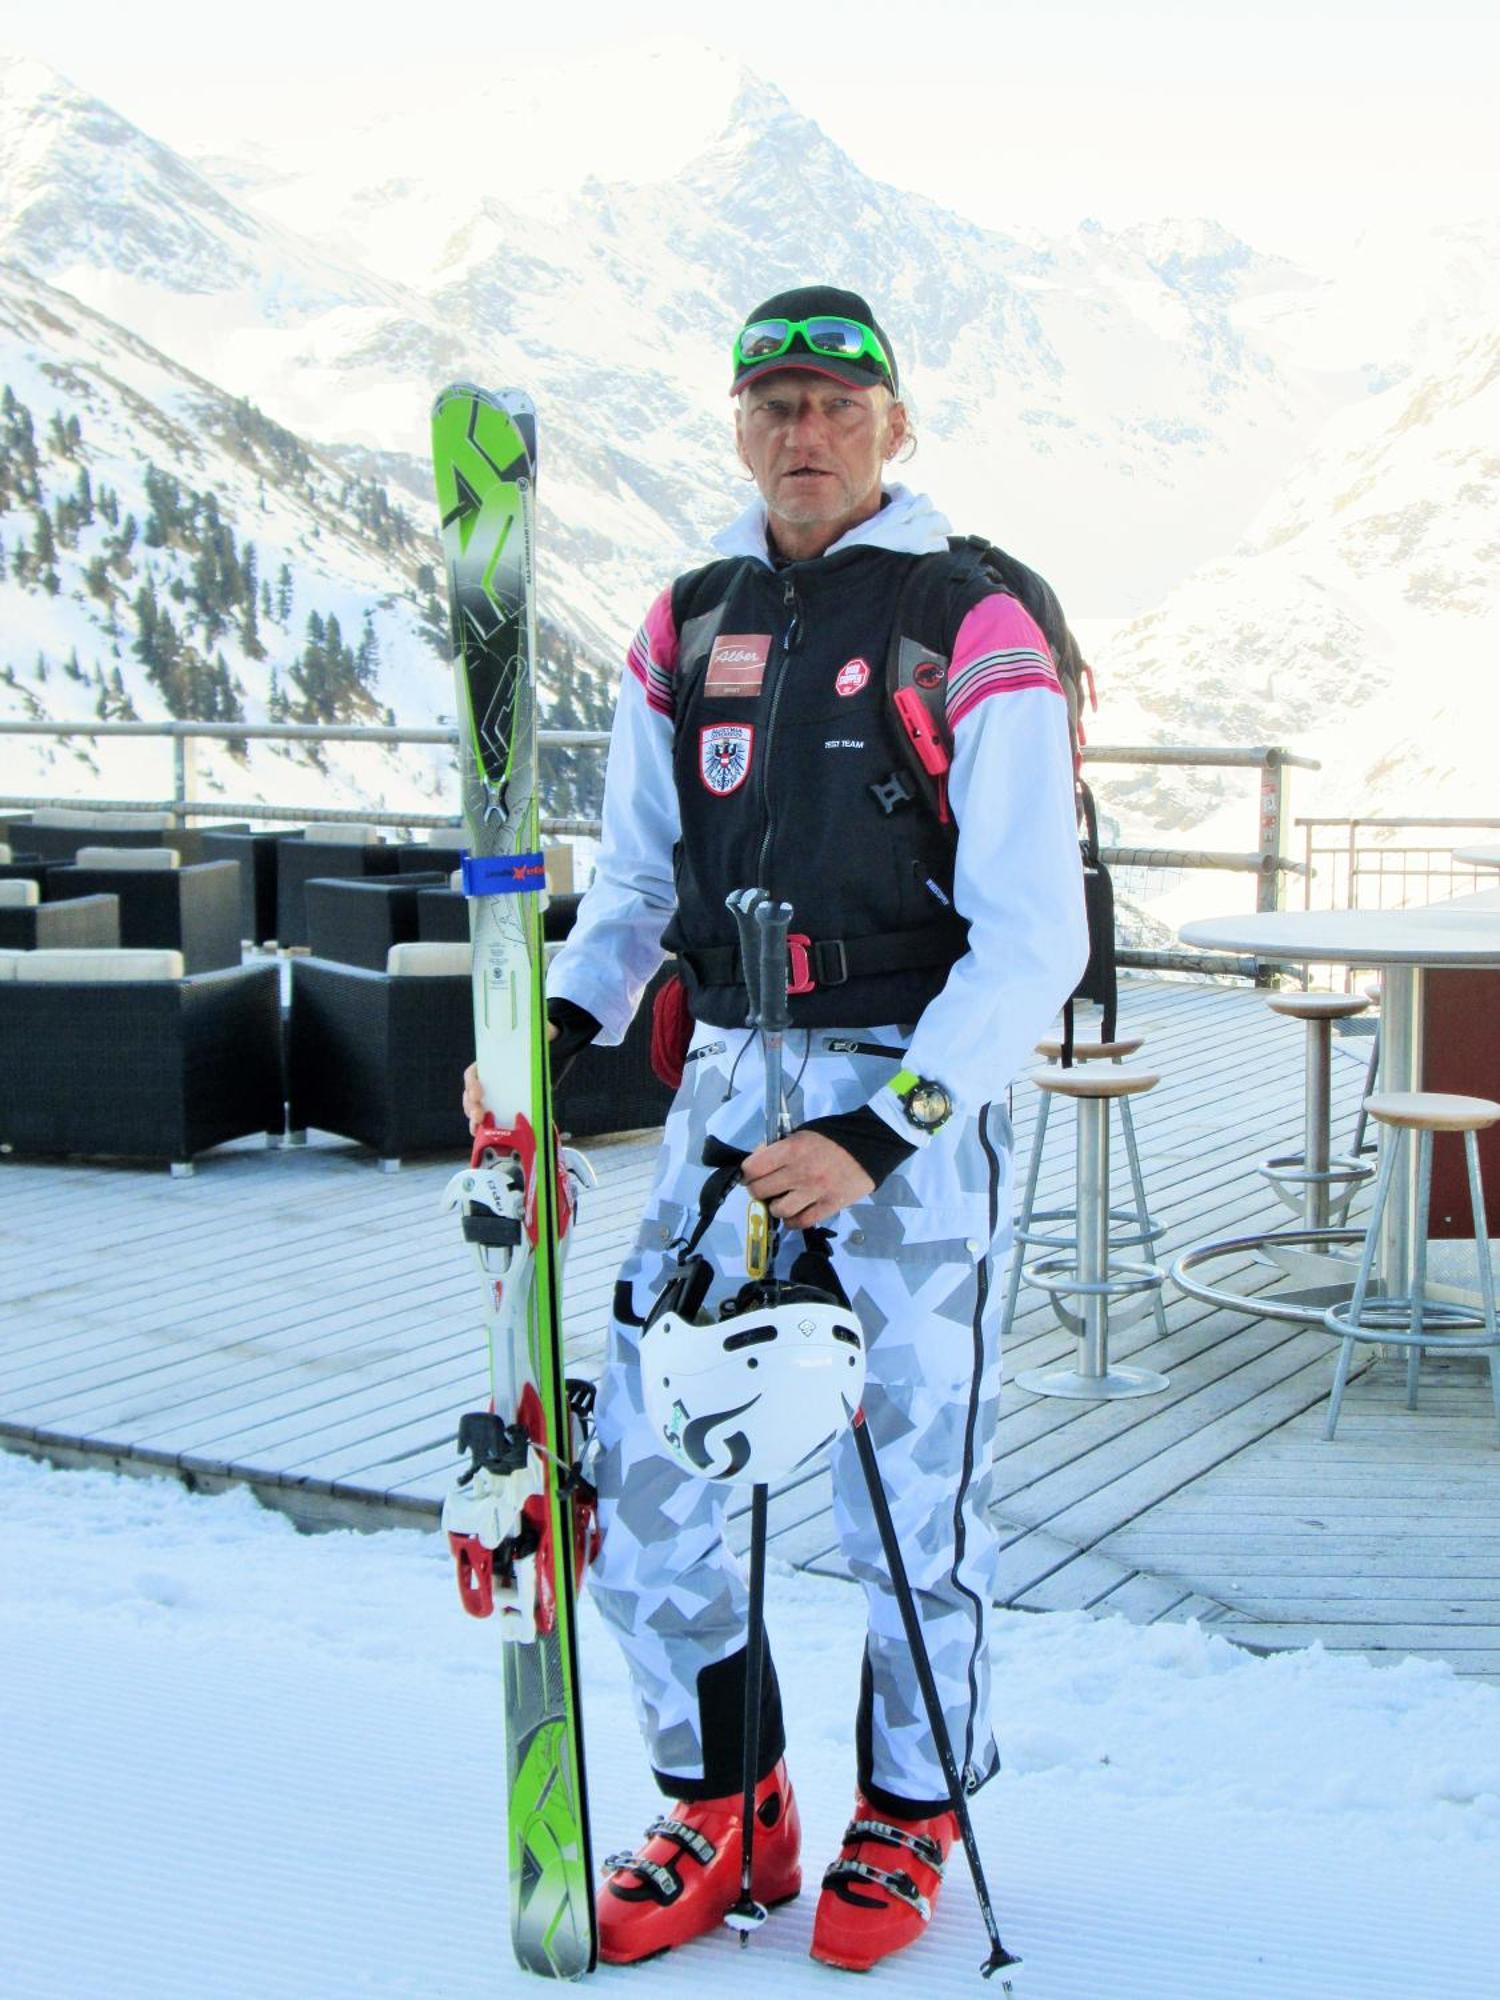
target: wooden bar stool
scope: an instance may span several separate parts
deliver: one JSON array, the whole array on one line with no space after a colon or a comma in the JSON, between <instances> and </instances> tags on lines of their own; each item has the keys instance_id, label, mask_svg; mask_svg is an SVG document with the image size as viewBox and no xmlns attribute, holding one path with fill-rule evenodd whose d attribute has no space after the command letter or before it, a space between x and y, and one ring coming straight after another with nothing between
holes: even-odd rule
<instances>
[{"instance_id":1,"label":"wooden bar stool","mask_svg":"<svg viewBox=\"0 0 1500 2000\"><path fill-rule=\"evenodd\" d=\"M1077 1108L1076 1211L1069 1211L1075 1230L1058 1248L1025 1266L1025 1279L1051 1293L1057 1317L1078 1341L1077 1368L1052 1372L1030 1369L1015 1376L1017 1385L1033 1393L1091 1400L1108 1400L1157 1392L1168 1387L1168 1377L1139 1367L1110 1367L1108 1345L1113 1300L1128 1301L1116 1322L1124 1324L1146 1310L1150 1299L1158 1305L1166 1273L1156 1264L1114 1255L1120 1242L1150 1241L1144 1234L1113 1235L1109 1194L1109 1106L1156 1087L1157 1076L1096 1061L1094 1067L1047 1071L1033 1079L1044 1093L1073 1098ZM1064 1301L1077 1300L1076 1311Z\"/></svg>"},{"instance_id":2,"label":"wooden bar stool","mask_svg":"<svg viewBox=\"0 0 1500 2000\"><path fill-rule=\"evenodd\" d=\"M1374 1168L1356 1157L1331 1155L1331 1041L1333 1022L1365 1013L1369 1002L1359 995L1291 993L1272 997L1267 1003L1272 1011L1306 1023L1306 1037L1303 1150L1272 1157L1262 1161L1258 1169L1309 1231L1342 1227L1356 1189L1373 1176Z\"/></svg>"},{"instance_id":3,"label":"wooden bar stool","mask_svg":"<svg viewBox=\"0 0 1500 2000\"><path fill-rule=\"evenodd\" d=\"M1488 1352L1492 1397L1500 1435L1500 1377L1494 1283L1476 1135L1500 1121L1500 1104L1485 1099L1431 1092L1379 1093L1367 1099L1370 1117L1387 1127L1419 1133L1417 1211L1420 1220L1414 1244L1410 1295L1368 1297L1398 1147L1385 1143L1354 1293L1347 1307L1331 1307L1323 1317L1328 1330L1342 1337L1325 1434L1333 1439L1356 1339L1408 1347L1407 1408L1415 1409L1423 1346L1453 1352ZM1479 1310L1425 1298L1433 1137L1437 1132L1463 1134L1474 1223L1481 1306Z\"/></svg>"},{"instance_id":4,"label":"wooden bar stool","mask_svg":"<svg viewBox=\"0 0 1500 2000\"><path fill-rule=\"evenodd\" d=\"M1027 1250L1038 1250L1045 1254L1074 1248L1076 1219L1073 1207L1035 1212L1034 1202L1052 1104L1052 1093L1042 1091L1015 1240L1001 1332L1002 1341L1008 1335L1016 1307ZM1114 1207L1109 1214L1111 1251L1149 1247L1164 1231L1149 1213L1128 1093L1117 1099L1134 1200L1134 1208ZM1074 1062L1079 1065L1107 1061L1116 1065L1141 1050L1142 1038L1074 1042ZM1046 1039L1036 1045L1036 1053L1056 1064L1062 1054L1062 1041ZM1153 1299L1159 1334L1164 1339L1168 1332L1160 1290Z\"/></svg>"}]
</instances>

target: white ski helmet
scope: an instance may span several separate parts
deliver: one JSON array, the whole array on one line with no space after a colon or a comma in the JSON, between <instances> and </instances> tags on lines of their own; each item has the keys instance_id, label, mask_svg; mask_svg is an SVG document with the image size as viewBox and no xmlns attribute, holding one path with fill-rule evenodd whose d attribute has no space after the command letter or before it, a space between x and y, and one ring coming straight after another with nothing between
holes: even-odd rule
<instances>
[{"instance_id":1,"label":"white ski helmet","mask_svg":"<svg viewBox=\"0 0 1500 2000\"><path fill-rule=\"evenodd\" d=\"M700 1260L693 1260L665 1291L643 1330L640 1347L643 1398L648 1419L671 1457L689 1473L737 1484L759 1484L781 1479L822 1453L858 1411L865 1381L865 1344L859 1322L847 1304L819 1286L773 1279L749 1282L712 1318L699 1312L710 1274Z\"/></svg>"}]
</instances>

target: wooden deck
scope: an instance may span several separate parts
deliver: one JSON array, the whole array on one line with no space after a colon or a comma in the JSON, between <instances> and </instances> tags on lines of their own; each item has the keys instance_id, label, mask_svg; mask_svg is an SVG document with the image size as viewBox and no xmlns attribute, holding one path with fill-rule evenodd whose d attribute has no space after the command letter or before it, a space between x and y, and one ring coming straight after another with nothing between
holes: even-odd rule
<instances>
[{"instance_id":1,"label":"wooden deck","mask_svg":"<svg viewBox=\"0 0 1500 2000\"><path fill-rule=\"evenodd\" d=\"M205 1158L191 1180L125 1166L0 1162L0 1444L59 1459L173 1473L206 1488L242 1482L308 1525L432 1525L452 1468L455 1417L483 1397L484 1372L473 1320L474 1280L439 1200L452 1163L421 1163L385 1176L361 1149L317 1137L306 1149L229 1146ZM1500 1463L1483 1364L1473 1358L1426 1364L1420 1410L1406 1411L1401 1363L1375 1362L1351 1381L1336 1442L1321 1440L1333 1345L1323 1333L1227 1313L1169 1291L1167 1340L1148 1318L1117 1336L1113 1352L1169 1374L1165 1393L1096 1406L1006 1391L996 1462L1004 1601L1026 1609L1081 1608L1144 1620L1199 1617L1242 1642L1445 1658L1460 1672L1500 1679ZM1158 1254L1285 1217L1252 1163L1293 1142L1301 1120L1301 1033L1246 990L1136 980L1122 992L1121 1031L1142 1034L1162 1086L1136 1108L1152 1209L1168 1228ZM630 1135L588 1148L602 1183L581 1224L569 1276L569 1349L575 1371L597 1366L613 1273L632 1232L656 1153L655 1135ZM772 1555L822 1572L841 1572L824 1477L815 1475L772 1497ZM1040 1293L1023 1289L1006 1371L1063 1363L1072 1348ZM1369 1043L1335 1043L1335 1131L1351 1129ZM1064 1201L1072 1172L1067 1120L1050 1137L1041 1200ZM1029 1146L1037 1093L1022 1081L1014 1094L1019 1158Z\"/></svg>"}]
</instances>

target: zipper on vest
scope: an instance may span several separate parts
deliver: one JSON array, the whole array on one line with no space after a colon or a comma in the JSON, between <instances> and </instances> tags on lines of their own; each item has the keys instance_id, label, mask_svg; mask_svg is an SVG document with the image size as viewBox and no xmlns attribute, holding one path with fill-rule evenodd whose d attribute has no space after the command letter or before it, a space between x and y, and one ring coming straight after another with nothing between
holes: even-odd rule
<instances>
[{"instance_id":1,"label":"zipper on vest","mask_svg":"<svg viewBox=\"0 0 1500 2000\"><path fill-rule=\"evenodd\" d=\"M784 579L782 601L786 619L781 635L773 688L760 751L760 799L765 822L765 831L759 853L757 873L758 884L769 892L769 859L773 828L770 813L768 790L769 753L785 674L786 660L799 644L802 634L802 618L794 580L789 575Z\"/></svg>"}]
</instances>

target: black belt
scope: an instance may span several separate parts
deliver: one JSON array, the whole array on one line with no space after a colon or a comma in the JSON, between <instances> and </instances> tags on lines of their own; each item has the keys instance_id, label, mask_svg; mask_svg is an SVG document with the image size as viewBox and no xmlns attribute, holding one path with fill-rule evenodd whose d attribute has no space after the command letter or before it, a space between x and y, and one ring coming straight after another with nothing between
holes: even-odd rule
<instances>
[{"instance_id":1,"label":"black belt","mask_svg":"<svg viewBox=\"0 0 1500 2000\"><path fill-rule=\"evenodd\" d=\"M789 936L789 994L807 993L821 988L841 986L851 979L952 964L966 950L967 926L958 921L849 940L814 940L801 933ZM741 985L744 974L738 945L681 948L677 953L700 987Z\"/></svg>"}]
</instances>

